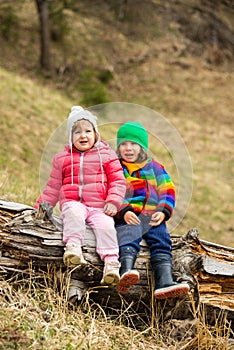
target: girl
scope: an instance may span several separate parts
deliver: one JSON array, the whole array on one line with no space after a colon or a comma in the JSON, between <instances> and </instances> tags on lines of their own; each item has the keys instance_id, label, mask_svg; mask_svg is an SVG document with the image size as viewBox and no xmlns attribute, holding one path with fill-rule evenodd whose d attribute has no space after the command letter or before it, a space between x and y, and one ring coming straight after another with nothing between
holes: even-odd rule
<instances>
[{"instance_id":1,"label":"girl","mask_svg":"<svg viewBox=\"0 0 234 350\"><path fill-rule=\"evenodd\" d=\"M104 262L104 269L101 284L112 286L118 284L119 280L118 242L113 218L123 201L126 188L125 180L120 163L116 154L105 141L101 141L97 126L96 118L93 114L79 106L73 106L69 115L67 123L69 142L64 151L55 155L52 170L48 181L46 187L34 207L38 208L40 202L48 202L53 208L59 200L60 203L61 216L63 220L63 241L66 246L63 258L65 265L72 267L87 264L82 253L82 245L86 228L86 223L92 227L96 237L96 249L101 258Z\"/></svg>"},{"instance_id":2,"label":"girl","mask_svg":"<svg viewBox=\"0 0 234 350\"><path fill-rule=\"evenodd\" d=\"M120 211L116 216L116 226L120 249L120 282L117 289L120 293L127 293L132 285L138 282L139 278L139 272L133 269L140 247L140 243L143 237L149 246L151 256L150 260L154 276L154 281L155 287L154 294L155 298L162 299L185 296L188 292L190 287L185 283L177 283L172 280L172 265L171 240L166 225L166 221L171 217L175 203L175 189L171 179L162 165L147 156L148 146L148 135L146 129L138 122L127 122L120 127L117 133L117 152L119 156L127 183L127 190L124 201Z\"/></svg>"}]
</instances>

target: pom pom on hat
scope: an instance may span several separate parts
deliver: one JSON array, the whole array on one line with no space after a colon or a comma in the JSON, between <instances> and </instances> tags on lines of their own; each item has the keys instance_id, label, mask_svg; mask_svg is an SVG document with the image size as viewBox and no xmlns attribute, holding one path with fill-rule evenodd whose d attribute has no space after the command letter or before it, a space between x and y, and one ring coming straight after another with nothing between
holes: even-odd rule
<instances>
[{"instance_id":1,"label":"pom pom on hat","mask_svg":"<svg viewBox=\"0 0 234 350\"><path fill-rule=\"evenodd\" d=\"M71 108L71 112L76 111L74 112L79 112L84 110L83 107L79 106L74 106L72 107Z\"/></svg>"},{"instance_id":2,"label":"pom pom on hat","mask_svg":"<svg viewBox=\"0 0 234 350\"><path fill-rule=\"evenodd\" d=\"M147 151L148 151L148 134L146 130L140 122L130 122L130 121L120 126L120 127L117 133L117 149L121 143L130 141L138 144Z\"/></svg>"},{"instance_id":3,"label":"pom pom on hat","mask_svg":"<svg viewBox=\"0 0 234 350\"><path fill-rule=\"evenodd\" d=\"M75 122L76 122L83 119L89 121L93 126L96 132L98 133L97 121L97 117L87 110L85 110L80 106L73 106L72 108L71 106L71 111L68 117L67 124L67 128L69 140L70 147L72 144L72 128Z\"/></svg>"},{"instance_id":4,"label":"pom pom on hat","mask_svg":"<svg viewBox=\"0 0 234 350\"><path fill-rule=\"evenodd\" d=\"M97 117L87 110L85 110L80 106L73 106L71 109L71 111L68 117L67 125L68 133L71 130L75 122L76 122L82 119L88 120L94 127L97 132Z\"/></svg>"}]
</instances>

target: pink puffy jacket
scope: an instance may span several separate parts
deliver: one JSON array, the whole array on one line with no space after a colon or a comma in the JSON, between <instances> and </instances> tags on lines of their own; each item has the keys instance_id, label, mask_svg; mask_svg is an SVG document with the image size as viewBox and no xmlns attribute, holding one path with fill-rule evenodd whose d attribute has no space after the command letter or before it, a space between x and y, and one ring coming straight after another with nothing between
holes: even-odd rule
<instances>
[{"instance_id":1,"label":"pink puffy jacket","mask_svg":"<svg viewBox=\"0 0 234 350\"><path fill-rule=\"evenodd\" d=\"M126 181L123 172L122 167L116 154L105 141L101 141L98 145L86 152L80 152L73 147L71 152L70 146L66 145L64 151L55 155L51 172L50 177L43 192L36 203L35 208L38 208L40 202L46 202L54 207L59 200L60 202L60 210L65 202L72 201L79 201L88 206L98 208L103 208L106 202L110 202L116 205L119 210L123 200L126 188Z\"/></svg>"}]
</instances>

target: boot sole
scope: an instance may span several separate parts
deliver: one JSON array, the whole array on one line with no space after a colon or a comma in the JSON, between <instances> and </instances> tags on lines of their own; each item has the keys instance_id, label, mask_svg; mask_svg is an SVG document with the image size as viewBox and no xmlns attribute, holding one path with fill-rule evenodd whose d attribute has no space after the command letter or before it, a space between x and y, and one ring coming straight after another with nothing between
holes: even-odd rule
<instances>
[{"instance_id":1,"label":"boot sole","mask_svg":"<svg viewBox=\"0 0 234 350\"><path fill-rule=\"evenodd\" d=\"M77 256L76 254L68 253L69 254L64 253L63 259L64 263L67 267L70 267L74 266L72 267L79 265L86 265L87 263L87 261L82 257Z\"/></svg>"},{"instance_id":2,"label":"boot sole","mask_svg":"<svg viewBox=\"0 0 234 350\"><path fill-rule=\"evenodd\" d=\"M128 271L121 276L119 284L117 288L117 291L122 294L128 293L131 287L137 283L139 281L140 277L138 271Z\"/></svg>"},{"instance_id":3,"label":"boot sole","mask_svg":"<svg viewBox=\"0 0 234 350\"><path fill-rule=\"evenodd\" d=\"M117 285L118 284L120 280L120 276L114 272L110 272L106 274L103 278L100 283L102 285L113 286L113 287Z\"/></svg>"},{"instance_id":4,"label":"boot sole","mask_svg":"<svg viewBox=\"0 0 234 350\"><path fill-rule=\"evenodd\" d=\"M184 283L185 284L179 284L174 286L170 286L165 288L160 288L162 289L155 290L154 295L155 298L158 299L177 298L184 297L189 292L189 288L190 289L188 284Z\"/></svg>"}]
</instances>

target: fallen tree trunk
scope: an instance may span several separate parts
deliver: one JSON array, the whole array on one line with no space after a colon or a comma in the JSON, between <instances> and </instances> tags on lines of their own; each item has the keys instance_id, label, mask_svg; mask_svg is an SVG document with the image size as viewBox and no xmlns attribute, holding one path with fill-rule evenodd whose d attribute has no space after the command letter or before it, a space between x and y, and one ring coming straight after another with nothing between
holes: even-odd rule
<instances>
[{"instance_id":1,"label":"fallen tree trunk","mask_svg":"<svg viewBox=\"0 0 234 350\"><path fill-rule=\"evenodd\" d=\"M140 272L141 278L137 285L132 287L129 293L123 296L118 294L114 288L101 287L100 282L102 275L103 264L95 250L95 236L88 226L83 248L84 256L89 265L81 269L77 268L69 272L64 265L62 260L64 249L62 238L62 223L59 217L48 214L48 210L41 206L38 211L28 206L22 204L0 200L0 236L1 250L0 263L1 271L10 273L15 272L30 273L30 269L47 269L49 265L53 265L60 273L60 278L69 277L70 281L69 298L76 297L80 300L85 293L89 293L90 298L101 305L113 308L122 309L124 305L131 304L131 308L135 311L146 309L152 314L154 307L161 308L162 317L166 319L170 317L181 319L194 317L200 305L204 305L211 320L215 310L225 312L226 317L234 323L234 249L201 240L197 230L193 229L183 236L172 236L173 274L175 280L179 282L187 282L191 288L191 294L182 300L171 299L163 301L154 301L152 297L152 284L149 260L150 256L148 248L144 240L135 266Z\"/></svg>"}]
</instances>

